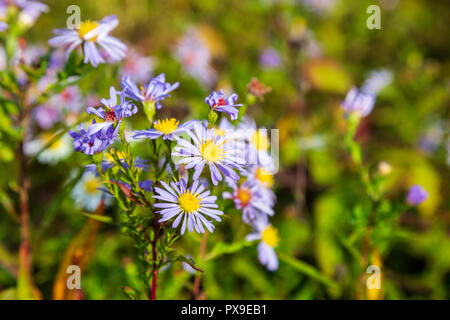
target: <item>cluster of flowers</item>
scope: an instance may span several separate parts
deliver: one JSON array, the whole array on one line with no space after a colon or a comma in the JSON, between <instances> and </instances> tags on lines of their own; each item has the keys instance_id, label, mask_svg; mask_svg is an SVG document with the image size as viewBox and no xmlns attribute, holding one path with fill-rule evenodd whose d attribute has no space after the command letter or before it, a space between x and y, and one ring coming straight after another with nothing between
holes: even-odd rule
<instances>
[{"instance_id":1,"label":"cluster of flowers","mask_svg":"<svg viewBox=\"0 0 450 320\"><path fill-rule=\"evenodd\" d=\"M154 198L158 200L155 206L161 216L159 222L166 222L173 219L172 228L181 227L181 235L187 230L203 233L207 230L213 232L215 228L212 219L220 223L223 213L216 202L218 196L212 195L207 182L203 183L200 178L208 168L212 184L216 186L223 181L232 191L223 193L223 198L232 200L237 208L241 211L243 221L255 229L246 239L250 240L261 240L258 249L260 262L270 270L277 270L278 260L274 250L279 240L277 231L269 222L268 217L274 214L275 195L271 189L275 166L268 152L269 145L266 130L258 130L254 121L246 117L236 125L232 125L224 116L219 125L215 125L215 120L191 120L182 124L175 118L156 120L151 129L134 131L133 139L159 139L177 142L171 153L172 158L176 158L177 168L185 170L186 174L177 181L167 183L163 181L141 182L153 186ZM126 75L122 79L120 92L111 86L109 99L101 99L101 108L87 107L86 112L97 117L86 129L81 123L78 131L70 130L68 134L72 137L74 150L89 155L99 154L106 150L121 134L125 118L130 117L138 112L138 105L142 105L148 118L152 118L155 112L162 107L161 103L179 84L166 82L164 74L160 74L143 86L138 85L133 79ZM96 66L100 63L117 61L124 58L126 47L118 40L108 35L118 22L114 16L109 16L98 22L84 21L77 29L55 30L57 36L49 41L51 46L67 48L66 58L74 49L81 48L84 55L84 62ZM239 108L237 93L226 97L224 91L213 92L204 100L217 119L220 112L228 115L232 121L238 121ZM91 176L86 180L90 190L99 189L99 180L95 178L97 168L89 167ZM189 183L189 175L194 182ZM83 192L77 189L77 193Z\"/></svg>"}]
</instances>

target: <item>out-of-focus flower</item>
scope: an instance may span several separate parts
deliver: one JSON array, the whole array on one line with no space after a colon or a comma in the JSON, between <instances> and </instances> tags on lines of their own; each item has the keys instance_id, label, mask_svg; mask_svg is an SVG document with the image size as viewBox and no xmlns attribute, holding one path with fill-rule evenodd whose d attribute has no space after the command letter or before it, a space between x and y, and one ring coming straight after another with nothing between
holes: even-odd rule
<instances>
[{"instance_id":1,"label":"out-of-focus flower","mask_svg":"<svg viewBox=\"0 0 450 320\"><path fill-rule=\"evenodd\" d=\"M163 73L153 78L147 85L146 85L140 89L138 87L128 76L122 79L121 85L126 96L132 99L139 101L143 103L150 102L156 103L156 108L159 109L163 106L159 102L170 96L169 93L179 87L179 83L178 82L171 84L165 81L165 76Z\"/></svg>"},{"instance_id":2,"label":"out-of-focus flower","mask_svg":"<svg viewBox=\"0 0 450 320\"><path fill-rule=\"evenodd\" d=\"M182 133L192 129L194 124L196 120L188 121L179 126L179 121L174 118L169 119L167 118L163 120L158 120L153 123L154 129L142 130L138 130L134 132L134 138L137 139L147 138L150 139L155 139L163 135L163 139L174 140L175 136Z\"/></svg>"},{"instance_id":3,"label":"out-of-focus flower","mask_svg":"<svg viewBox=\"0 0 450 320\"><path fill-rule=\"evenodd\" d=\"M42 13L49 11L49 7L45 4L38 1L24 0L13 0L17 5L22 8L21 12L19 14L18 18L18 22L28 27L33 25Z\"/></svg>"},{"instance_id":4,"label":"out-of-focus flower","mask_svg":"<svg viewBox=\"0 0 450 320\"><path fill-rule=\"evenodd\" d=\"M65 159L72 153L72 149L71 142L69 137L65 135L57 139L50 145L47 145L52 142L55 137L52 133L44 133L39 136L35 139L27 142L24 145L24 151L27 155L32 156L38 153L37 160L41 163L52 165L56 164L60 161ZM44 151L43 149L46 147ZM42 152L39 151L43 150Z\"/></svg>"},{"instance_id":5,"label":"out-of-focus flower","mask_svg":"<svg viewBox=\"0 0 450 320\"><path fill-rule=\"evenodd\" d=\"M0 21L0 32L2 32L8 29L8 24L4 22Z\"/></svg>"},{"instance_id":6,"label":"out-of-focus flower","mask_svg":"<svg viewBox=\"0 0 450 320\"><path fill-rule=\"evenodd\" d=\"M211 172L211 178L214 185L217 185L222 179L222 174L227 177L235 181L239 180L239 175L233 170L236 169L242 171L242 166L245 162L241 157L241 150L240 145L236 142L228 139L228 134L220 135L216 135L214 130L209 130L200 123L196 121L193 131L186 131L193 140L193 144L183 139L177 139L178 143L171 155L183 158L177 164L186 164L186 169L194 168L195 172L193 178L197 180L207 163Z\"/></svg>"},{"instance_id":7,"label":"out-of-focus flower","mask_svg":"<svg viewBox=\"0 0 450 320\"><path fill-rule=\"evenodd\" d=\"M50 101L51 104L59 107L60 108L64 108L68 111L72 112L77 113L79 112L83 103L82 98L81 92L77 86L68 86L62 90L62 92L58 94L53 96Z\"/></svg>"},{"instance_id":8,"label":"out-of-focus flower","mask_svg":"<svg viewBox=\"0 0 450 320\"><path fill-rule=\"evenodd\" d=\"M389 163L385 161L380 161L378 165L378 171L382 176L386 176L390 174L392 172L392 168L390 164Z\"/></svg>"},{"instance_id":9,"label":"out-of-focus flower","mask_svg":"<svg viewBox=\"0 0 450 320\"><path fill-rule=\"evenodd\" d=\"M7 11L10 6L18 8L20 10L17 19L19 23L27 27L33 25L41 13L48 12L50 8L46 5L38 1L30 0L0 0L0 17Z\"/></svg>"},{"instance_id":10,"label":"out-of-focus flower","mask_svg":"<svg viewBox=\"0 0 450 320\"><path fill-rule=\"evenodd\" d=\"M98 22L88 21L82 22L77 29L55 29L54 32L57 36L49 40L49 44L54 47L66 47L67 49L66 58L75 49L82 46L84 54L84 63L90 63L95 67L101 63L105 63L107 60L115 62L121 60L125 57L126 47L123 43L114 37L108 35L118 24L118 19L113 15L104 18Z\"/></svg>"},{"instance_id":11,"label":"out-of-focus flower","mask_svg":"<svg viewBox=\"0 0 450 320\"><path fill-rule=\"evenodd\" d=\"M409 189L406 200L410 205L414 205L415 206L420 204L425 201L428 197L428 192L427 192L419 185L412 185Z\"/></svg>"},{"instance_id":12,"label":"out-of-focus flower","mask_svg":"<svg viewBox=\"0 0 450 320\"><path fill-rule=\"evenodd\" d=\"M210 86L213 84L217 77L216 71L211 66L211 54L209 49L204 42L196 28L190 28L180 41L177 46L175 55L182 65L184 69L186 69L188 73L203 85Z\"/></svg>"},{"instance_id":13,"label":"out-of-focus flower","mask_svg":"<svg viewBox=\"0 0 450 320\"><path fill-rule=\"evenodd\" d=\"M445 134L450 128L442 121L434 121L431 125L427 127L424 134L420 138L419 142L419 146L424 150L428 152L434 152L441 144L445 136Z\"/></svg>"},{"instance_id":14,"label":"out-of-focus flower","mask_svg":"<svg viewBox=\"0 0 450 320\"><path fill-rule=\"evenodd\" d=\"M374 71L370 74L368 79L364 83L359 91L356 87L352 87L347 94L344 101L341 105L346 114L354 114L359 116L364 117L370 114L373 109L376 99L378 92L386 86L390 84L392 80L392 73L387 70L383 70L379 71Z\"/></svg>"},{"instance_id":15,"label":"out-of-focus flower","mask_svg":"<svg viewBox=\"0 0 450 320\"><path fill-rule=\"evenodd\" d=\"M272 69L277 67L281 65L281 59L277 51L273 48L267 48L262 52L260 56L259 61L262 67L269 69Z\"/></svg>"},{"instance_id":16,"label":"out-of-focus flower","mask_svg":"<svg viewBox=\"0 0 450 320\"><path fill-rule=\"evenodd\" d=\"M335 3L335 0L303 0L304 4L309 7L315 11L319 13L323 13L332 9Z\"/></svg>"},{"instance_id":17,"label":"out-of-focus flower","mask_svg":"<svg viewBox=\"0 0 450 320\"><path fill-rule=\"evenodd\" d=\"M361 91L367 94L371 94L376 95L385 87L389 85L392 81L393 76L391 71L383 69L381 70L376 70L371 72L369 76L366 80L361 88Z\"/></svg>"},{"instance_id":18,"label":"out-of-focus flower","mask_svg":"<svg viewBox=\"0 0 450 320\"><path fill-rule=\"evenodd\" d=\"M225 98L225 95L222 89L218 92L212 91L210 95L205 98L205 102L209 105L212 110L219 112L223 112L230 115L231 120L236 120L238 116L239 111L236 107L242 106L242 104L234 104L238 98L238 94L232 94L227 98Z\"/></svg>"},{"instance_id":19,"label":"out-of-focus flower","mask_svg":"<svg viewBox=\"0 0 450 320\"><path fill-rule=\"evenodd\" d=\"M117 97L117 93L114 87L110 87L110 99L101 99L100 102L107 108L106 111L101 107L96 109L92 107L88 107L86 110L88 114L91 113L104 120L104 122L92 124L88 129L89 135L93 135L100 131L109 132L113 126L119 127L121 122L123 118L131 116L137 112L137 107L130 102L125 100L125 95L123 91L120 95L120 101L118 104Z\"/></svg>"},{"instance_id":20,"label":"out-of-focus flower","mask_svg":"<svg viewBox=\"0 0 450 320\"><path fill-rule=\"evenodd\" d=\"M248 117L244 117L243 121L238 125L238 133L241 138L242 139L247 142L244 152L245 158L245 163L248 165L259 165L267 167L273 167L273 161L269 154L269 149L270 143L267 129L263 128L257 128L256 124L254 120Z\"/></svg>"},{"instance_id":21,"label":"out-of-focus flower","mask_svg":"<svg viewBox=\"0 0 450 320\"><path fill-rule=\"evenodd\" d=\"M259 187L250 181L247 181L239 186L235 184L231 184L233 191L232 193L228 192L223 192L223 198L233 200L235 205L237 209L242 211L243 215L243 221L246 223L251 223L257 219L261 215L269 215L271 216L275 213L271 207L274 203L269 199L265 198L261 192Z\"/></svg>"},{"instance_id":22,"label":"out-of-focus flower","mask_svg":"<svg viewBox=\"0 0 450 320\"><path fill-rule=\"evenodd\" d=\"M375 103L376 98L374 94L366 93L359 91L356 87L352 87L346 96L344 101L341 105L346 114L356 114L361 117L364 117L371 113Z\"/></svg>"},{"instance_id":23,"label":"out-of-focus flower","mask_svg":"<svg viewBox=\"0 0 450 320\"><path fill-rule=\"evenodd\" d=\"M49 105L40 105L33 110L33 116L40 128L47 130L51 128L54 124L60 120L62 116L61 111L56 108L56 107Z\"/></svg>"},{"instance_id":24,"label":"out-of-focus flower","mask_svg":"<svg viewBox=\"0 0 450 320\"><path fill-rule=\"evenodd\" d=\"M210 190L205 191L204 186L200 184L197 180L188 188L185 181L182 178L179 183L171 182L170 186L163 181L159 181L164 188L154 187L156 195L153 197L161 201L153 205L161 210L157 212L163 216L158 222L164 222L177 216L172 225L173 228L177 228L182 219L181 234L185 234L186 226L191 233L194 229L199 233L205 233L205 226L211 233L215 229L214 225L204 217L205 215L217 221L221 221L219 216L224 213L217 209L218 205L215 202L218 197L210 195Z\"/></svg>"},{"instance_id":25,"label":"out-of-focus flower","mask_svg":"<svg viewBox=\"0 0 450 320\"><path fill-rule=\"evenodd\" d=\"M274 248L278 245L279 241L278 231L269 223L267 217L262 216L264 217L260 217L256 220L254 225L255 231L246 237L247 241L261 240L257 247L258 253L258 257L262 265L266 266L269 271L274 271L278 269L278 259L275 252Z\"/></svg>"},{"instance_id":26,"label":"out-of-focus flower","mask_svg":"<svg viewBox=\"0 0 450 320\"><path fill-rule=\"evenodd\" d=\"M150 80L155 66L155 59L151 57L147 57L142 55L135 50L129 49L125 58L122 66L120 71L120 75L122 78L127 76L131 78L132 81L141 82L146 82Z\"/></svg>"},{"instance_id":27,"label":"out-of-focus flower","mask_svg":"<svg viewBox=\"0 0 450 320\"><path fill-rule=\"evenodd\" d=\"M71 193L72 198L79 204L84 208L89 211L93 211L97 209L101 202L105 197L105 193L101 189L103 185L100 177L98 177L94 174L89 172L85 172L79 182L76 184Z\"/></svg>"},{"instance_id":28,"label":"out-of-focus flower","mask_svg":"<svg viewBox=\"0 0 450 320\"><path fill-rule=\"evenodd\" d=\"M270 87L266 86L257 79L258 78L253 77L250 82L247 86L248 92L257 98L261 100L263 100L265 94L269 93L272 89Z\"/></svg>"}]
</instances>

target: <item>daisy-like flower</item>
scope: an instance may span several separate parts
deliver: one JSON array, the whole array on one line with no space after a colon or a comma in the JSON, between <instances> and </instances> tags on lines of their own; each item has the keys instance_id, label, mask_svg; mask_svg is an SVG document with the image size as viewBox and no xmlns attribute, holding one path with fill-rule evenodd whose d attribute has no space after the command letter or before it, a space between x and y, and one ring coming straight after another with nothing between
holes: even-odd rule
<instances>
[{"instance_id":1,"label":"daisy-like flower","mask_svg":"<svg viewBox=\"0 0 450 320\"><path fill-rule=\"evenodd\" d=\"M60 161L67 158L72 152L71 142L68 136L65 135L55 141L43 151L38 155L37 160L41 163L52 165L56 164ZM34 155L41 151L45 147L53 140L54 136L50 133L44 133L39 136L34 140L24 143L24 152L28 155Z\"/></svg>"},{"instance_id":2,"label":"daisy-like flower","mask_svg":"<svg viewBox=\"0 0 450 320\"><path fill-rule=\"evenodd\" d=\"M262 193L260 188L255 184L248 180L239 186L235 184L231 184L233 191L232 193L228 192L223 192L223 199L232 199L234 202L237 209L242 211L243 215L243 221L249 224L256 220L259 216L264 215L268 215L272 216L274 212L272 208L273 202L271 198L264 197L264 193Z\"/></svg>"},{"instance_id":3,"label":"daisy-like flower","mask_svg":"<svg viewBox=\"0 0 450 320\"><path fill-rule=\"evenodd\" d=\"M242 106L242 104L235 104L236 100L237 100L238 96L237 94L233 94L226 98L222 89L218 92L212 91L209 96L205 98L205 102L209 105L212 110L219 112L223 112L230 115L231 120L236 120L238 116L238 110L236 107Z\"/></svg>"},{"instance_id":4,"label":"daisy-like flower","mask_svg":"<svg viewBox=\"0 0 450 320\"><path fill-rule=\"evenodd\" d=\"M88 114L91 113L106 121L100 123L92 124L88 129L88 133L92 135L100 131L109 132L113 126L119 127L121 122L123 118L131 116L137 112L137 107L132 103L128 101L125 101L125 95L123 91L120 95L120 101L118 104L117 97L117 93L114 87L110 87L110 99L101 99L100 102L107 108L106 112L102 107L96 109L92 107L88 107L86 110Z\"/></svg>"},{"instance_id":5,"label":"daisy-like flower","mask_svg":"<svg viewBox=\"0 0 450 320\"><path fill-rule=\"evenodd\" d=\"M341 105L346 114L350 114L350 113L359 115L360 117L364 117L370 114L373 108L375 103L376 97L373 93L366 93L362 91L359 91L356 87L352 87L346 96L344 101Z\"/></svg>"},{"instance_id":6,"label":"daisy-like flower","mask_svg":"<svg viewBox=\"0 0 450 320\"><path fill-rule=\"evenodd\" d=\"M411 205L415 206L420 204L425 201L428 197L429 196L427 191L425 191L425 189L419 185L415 185L411 186L408 192L406 201Z\"/></svg>"},{"instance_id":7,"label":"daisy-like flower","mask_svg":"<svg viewBox=\"0 0 450 320\"><path fill-rule=\"evenodd\" d=\"M179 121L174 118L169 119L167 118L163 120L158 120L153 123L154 129L144 130L138 130L134 132L134 138L137 139L147 138L150 139L156 139L162 136L164 140L174 140L175 136L184 132L188 130L192 129L193 126L196 120L191 120L179 125Z\"/></svg>"},{"instance_id":8,"label":"daisy-like flower","mask_svg":"<svg viewBox=\"0 0 450 320\"><path fill-rule=\"evenodd\" d=\"M233 169L243 171L242 165L245 163L241 156L242 147L239 142L229 139L227 132L223 135L218 134L213 130L209 130L200 123L195 122L193 131L186 131L194 143L192 143L180 138L176 139L178 143L172 152L172 156L182 157L177 164L185 164L186 169L194 168L194 172L193 178L197 180L202 173L206 163L208 165L211 173L211 178L214 185L217 185L222 179L222 175L235 181L239 180L239 176Z\"/></svg>"},{"instance_id":9,"label":"daisy-like flower","mask_svg":"<svg viewBox=\"0 0 450 320\"><path fill-rule=\"evenodd\" d=\"M81 46L84 53L84 63L91 63L95 68L99 63L104 63L108 60L114 62L122 60L125 56L126 50L125 44L108 34L119 24L116 16L112 15L104 18L98 22L89 20L81 23L77 29L55 29L54 32L57 36L49 40L49 44L54 47L67 47L66 57L68 57L73 50Z\"/></svg>"},{"instance_id":10,"label":"daisy-like flower","mask_svg":"<svg viewBox=\"0 0 450 320\"><path fill-rule=\"evenodd\" d=\"M162 209L158 211L162 216L159 222L163 222L176 217L172 225L176 229L183 219L181 232L182 236L187 228L191 232L195 229L197 233L205 233L205 228L212 233L215 227L211 222L204 217L207 216L217 221L221 221L220 215L224 213L216 208L219 206L215 203L217 197L211 195L209 190L205 191L205 187L196 180L189 188L186 184L185 180L181 179L179 183L171 182L170 185L162 181L159 181L164 188L154 187L156 195L152 196L161 202L156 203L154 207Z\"/></svg>"},{"instance_id":11,"label":"daisy-like flower","mask_svg":"<svg viewBox=\"0 0 450 320\"><path fill-rule=\"evenodd\" d=\"M261 165L270 168L274 167L273 160L270 155L269 152L270 143L268 134L268 130L264 128L257 128L255 121L248 117L244 117L243 121L239 125L237 130L241 139L247 142L245 149L245 160L247 165Z\"/></svg>"},{"instance_id":12,"label":"daisy-like flower","mask_svg":"<svg viewBox=\"0 0 450 320\"><path fill-rule=\"evenodd\" d=\"M101 178L90 172L85 172L79 182L76 184L71 193L72 198L85 209L89 211L93 211L97 209L100 204L102 200L106 200L105 198L105 194L102 190L102 183Z\"/></svg>"},{"instance_id":13,"label":"daisy-like flower","mask_svg":"<svg viewBox=\"0 0 450 320\"><path fill-rule=\"evenodd\" d=\"M159 109L162 107L160 101L170 96L169 93L179 87L179 83L178 82L171 84L165 81L165 76L163 73L153 78L153 79L147 84L139 89L137 85L132 81L130 77L124 77L122 80L121 85L127 97L139 101L143 103L149 102L153 102L156 104L156 108Z\"/></svg>"},{"instance_id":14,"label":"daisy-like flower","mask_svg":"<svg viewBox=\"0 0 450 320\"><path fill-rule=\"evenodd\" d=\"M110 126L103 130L99 131L94 134L90 134L84 129L82 124L80 124L78 132L69 129L69 134L73 139L73 147L75 151L85 153L83 154L92 155L101 152L113 143L117 136L119 130L119 126L114 127ZM93 125L95 125L95 120L93 120Z\"/></svg>"},{"instance_id":15,"label":"daisy-like flower","mask_svg":"<svg viewBox=\"0 0 450 320\"><path fill-rule=\"evenodd\" d=\"M250 177L252 178L259 183L262 187L266 188L270 188L273 186L274 180L273 173L262 166L254 166L250 172Z\"/></svg>"},{"instance_id":16,"label":"daisy-like flower","mask_svg":"<svg viewBox=\"0 0 450 320\"><path fill-rule=\"evenodd\" d=\"M255 228L254 232L248 235L246 238L247 241L261 240L257 247L258 253L258 257L262 265L266 266L269 271L274 271L278 269L278 259L274 249L279 243L279 237L277 229L272 226L268 221L267 217L260 217L255 221L254 228Z\"/></svg>"}]
</instances>

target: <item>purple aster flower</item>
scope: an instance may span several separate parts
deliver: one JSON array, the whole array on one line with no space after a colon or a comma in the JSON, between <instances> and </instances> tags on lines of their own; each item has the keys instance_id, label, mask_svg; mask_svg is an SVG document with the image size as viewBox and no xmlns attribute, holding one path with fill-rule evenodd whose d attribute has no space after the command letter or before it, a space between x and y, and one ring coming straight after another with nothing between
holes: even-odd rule
<instances>
[{"instance_id":1,"label":"purple aster flower","mask_svg":"<svg viewBox=\"0 0 450 320\"><path fill-rule=\"evenodd\" d=\"M346 96L344 101L341 106L347 114L352 113L357 114L362 117L364 117L371 113L375 103L376 97L373 93L367 93L360 91L355 87L352 87Z\"/></svg>"},{"instance_id":2,"label":"purple aster flower","mask_svg":"<svg viewBox=\"0 0 450 320\"><path fill-rule=\"evenodd\" d=\"M222 179L222 175L236 181L240 179L238 174L233 169L243 171L242 165L245 163L241 156L241 147L240 143L229 138L227 133L223 135L216 134L215 130L209 130L203 126L200 122L195 122L193 131L185 131L191 138L193 143L177 138L177 145L172 152L172 156L178 156L183 158L177 164L185 164L186 169L194 168L195 171L193 176L194 180L198 179L204 168L207 163L211 172L211 178L214 185L217 185Z\"/></svg>"},{"instance_id":3,"label":"purple aster flower","mask_svg":"<svg viewBox=\"0 0 450 320\"><path fill-rule=\"evenodd\" d=\"M209 190L205 191L205 187L196 180L189 188L186 184L185 180L181 179L179 183L171 182L169 186L163 181L159 181L164 188L154 187L156 195L152 196L160 201L153 206L162 210L158 211L163 217L158 222L164 222L177 216L172 225L173 228L177 228L182 219L181 234L185 234L186 226L191 233L195 229L197 233L205 233L204 226L212 233L215 227L211 222L204 217L207 216L217 221L221 221L219 216L224 213L216 208L219 206L215 203L217 197L211 195Z\"/></svg>"},{"instance_id":4,"label":"purple aster flower","mask_svg":"<svg viewBox=\"0 0 450 320\"><path fill-rule=\"evenodd\" d=\"M165 98L170 96L169 93L179 87L179 83L178 82L171 84L165 81L165 76L163 73L153 78L147 85L146 85L140 89L138 87L129 77L124 77L121 83L123 90L127 97L139 101L143 103L148 102L156 102L156 108L159 109L162 107L160 103Z\"/></svg>"},{"instance_id":5,"label":"purple aster flower","mask_svg":"<svg viewBox=\"0 0 450 320\"><path fill-rule=\"evenodd\" d=\"M179 121L174 118L168 119L167 117L165 120L159 120L154 122L154 129L145 130L141 130L135 131L134 138L137 139L147 138L153 140L163 136L163 140L174 140L175 136L184 132L191 129L196 121L195 120L188 121L179 126Z\"/></svg>"},{"instance_id":6,"label":"purple aster flower","mask_svg":"<svg viewBox=\"0 0 450 320\"><path fill-rule=\"evenodd\" d=\"M205 102L209 105L211 109L219 112L223 112L231 116L231 120L236 120L238 116L238 110L236 107L242 106L242 104L235 104L236 100L237 100L238 96L237 94L233 94L226 98L222 89L218 92L212 91L210 95L205 98Z\"/></svg>"},{"instance_id":7,"label":"purple aster flower","mask_svg":"<svg viewBox=\"0 0 450 320\"><path fill-rule=\"evenodd\" d=\"M49 44L54 47L67 47L66 57L68 57L73 50L81 46L82 46L84 54L84 63L90 63L95 67L101 63L105 63L106 59L114 62L122 60L125 56L126 50L126 45L114 37L108 35L119 24L115 15L104 17L100 22L85 21L81 23L77 29L55 29L54 32L57 36L49 40Z\"/></svg>"},{"instance_id":8,"label":"purple aster flower","mask_svg":"<svg viewBox=\"0 0 450 320\"><path fill-rule=\"evenodd\" d=\"M231 199L234 201L236 208L242 211L243 215L243 221L246 223L251 223L256 220L259 216L264 215L268 215L272 216L274 212L271 206L273 206L273 201L269 198L265 197L258 185L255 184L248 180L238 187L236 184L231 184L232 190L233 188L233 193L227 192L223 192L223 199Z\"/></svg>"},{"instance_id":9,"label":"purple aster flower","mask_svg":"<svg viewBox=\"0 0 450 320\"><path fill-rule=\"evenodd\" d=\"M268 221L267 216L262 216L257 219L254 224L254 232L248 235L246 238L247 241L261 240L257 247L258 253L258 257L262 265L266 266L269 271L274 271L278 269L278 259L275 252L274 248L278 245L279 239L278 232Z\"/></svg>"},{"instance_id":10,"label":"purple aster flower","mask_svg":"<svg viewBox=\"0 0 450 320\"><path fill-rule=\"evenodd\" d=\"M419 185L415 185L411 186L408 192L406 201L411 205L415 206L420 204L425 201L428 197L428 192L427 192Z\"/></svg>"},{"instance_id":11,"label":"purple aster flower","mask_svg":"<svg viewBox=\"0 0 450 320\"><path fill-rule=\"evenodd\" d=\"M102 107L96 109L93 107L88 107L85 112L94 114L106 122L97 123L92 125L88 128L88 133L92 135L100 131L107 131L114 127L114 126L119 127L121 122L125 117L129 117L137 112L137 107L129 101L125 101L125 95L123 91L121 92L120 97L120 101L118 104L117 97L117 93L114 87L110 87L110 99L101 99L100 102L107 108L106 112Z\"/></svg>"},{"instance_id":12,"label":"purple aster flower","mask_svg":"<svg viewBox=\"0 0 450 320\"><path fill-rule=\"evenodd\" d=\"M118 134L119 126L114 127L112 126L108 127L103 130L98 131L93 134L89 134L83 127L81 123L78 132L69 129L69 134L73 139L73 146L75 151L84 153L88 155L92 155L104 150L113 143ZM95 125L95 120L93 120L93 125Z\"/></svg>"},{"instance_id":13,"label":"purple aster flower","mask_svg":"<svg viewBox=\"0 0 450 320\"><path fill-rule=\"evenodd\" d=\"M281 63L281 59L277 51L273 48L268 48L261 53L260 58L259 60L261 65L266 68L270 69L278 67Z\"/></svg>"}]
</instances>

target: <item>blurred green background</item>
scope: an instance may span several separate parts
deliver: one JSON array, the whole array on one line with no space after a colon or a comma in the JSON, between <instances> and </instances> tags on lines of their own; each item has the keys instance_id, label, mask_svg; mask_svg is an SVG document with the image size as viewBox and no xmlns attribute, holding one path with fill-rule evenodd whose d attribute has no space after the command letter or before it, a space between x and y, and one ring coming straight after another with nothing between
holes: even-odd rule
<instances>
[{"instance_id":1,"label":"blurred green background","mask_svg":"<svg viewBox=\"0 0 450 320\"><path fill-rule=\"evenodd\" d=\"M243 101L252 76L273 90L247 110L261 126L280 129L280 169L275 180L275 190L278 198L272 223L279 228L280 238L279 251L312 265L334 283L330 285L317 280L281 261L279 271L269 273L259 264L254 246L207 261L199 261L197 265L204 270L201 287L203 294L200 298L217 299L305 299L354 298L360 270L361 234L364 227L357 214L364 208L364 195L356 172L342 143L346 123L339 105L352 85L360 86L372 70L387 69L393 73L393 82L381 92L371 115L363 119L357 134L365 154L365 162L375 172L380 161L387 161L393 168L386 181L387 197L394 202L403 200L409 186L414 183L421 184L430 194L429 199L416 209L408 209L381 227L375 243L383 273L383 292L377 298L394 299L450 299L450 275L449 126L450 44L447 37L450 8L448 1L403 0L363 1L338 0L332 1L226 1L178 0L169 1L111 0L107 1L77 1L83 20L98 20L107 15L116 14L120 22L113 35L156 61L154 75L164 71L169 82L180 81L180 86L164 104L163 113L192 118L204 117L208 111L203 101L212 88L190 76L176 57L176 45L189 29L197 29L211 54L211 66L218 76L212 89L225 88L235 91ZM29 172L32 182L30 193L35 281L45 299L52 298L57 271L68 247L87 221L65 188L69 173L89 162L83 154L74 154L69 159L52 166L34 163ZM82 274L83 298L88 299L123 299L122 286L142 288L134 261L136 252L130 240L112 225L102 224L95 237L86 239L79 254L88 258ZM16 252L20 240L16 221L9 216L3 202L0 208L0 291L7 297L6 289L15 286L14 266L18 256L7 252ZM181 264L173 264L161 273L158 296L163 299L187 299L192 297L195 276L183 269ZM53 36L52 29L65 27L67 17L66 8L75 1L47 1L52 11L43 15L26 36L30 43L44 43ZM119 87L118 67L102 66L81 83L82 93L106 96L111 85ZM249 231L235 211L231 211L229 220L217 226L216 232L208 238L208 252L218 242L244 238ZM190 233L177 244L177 250L198 259L201 237ZM371 3L381 6L381 30L368 30L366 9ZM280 64L272 67L261 65L260 56L269 47L279 54ZM0 162L1 180L7 185L13 160ZM110 206L106 215L117 216L116 208ZM145 122L132 126L141 129Z\"/></svg>"}]
</instances>

